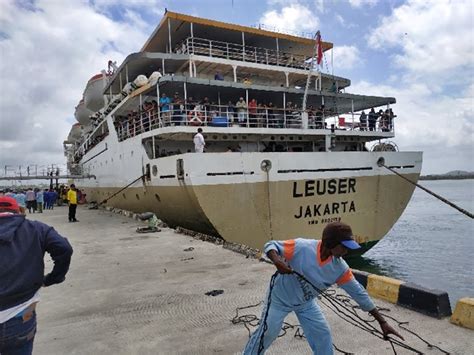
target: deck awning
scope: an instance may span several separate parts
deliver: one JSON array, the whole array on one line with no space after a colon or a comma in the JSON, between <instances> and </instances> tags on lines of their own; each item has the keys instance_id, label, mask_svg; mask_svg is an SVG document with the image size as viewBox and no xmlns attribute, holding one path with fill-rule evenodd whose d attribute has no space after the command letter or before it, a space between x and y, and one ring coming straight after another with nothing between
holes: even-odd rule
<instances>
[{"instance_id":1,"label":"deck awning","mask_svg":"<svg viewBox=\"0 0 474 355\"><path fill-rule=\"evenodd\" d=\"M236 43L242 43L242 33L244 33L245 39L245 44L250 46L274 48L277 38L279 42L279 50L289 52L312 55L314 44L312 39L279 32L275 32L263 29L233 24L167 11L157 27L141 49L141 51L156 52L167 52L167 47L169 47L169 40L170 36L172 49L179 43L188 37L199 37L212 40ZM325 51L332 48L333 44L329 42L323 42L323 50Z\"/></svg>"}]
</instances>

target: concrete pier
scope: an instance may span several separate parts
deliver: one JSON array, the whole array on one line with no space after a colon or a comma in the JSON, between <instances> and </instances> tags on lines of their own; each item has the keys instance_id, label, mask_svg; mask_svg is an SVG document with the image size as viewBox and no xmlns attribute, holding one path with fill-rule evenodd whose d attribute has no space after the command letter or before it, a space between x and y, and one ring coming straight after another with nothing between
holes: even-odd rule
<instances>
[{"instance_id":1,"label":"concrete pier","mask_svg":"<svg viewBox=\"0 0 474 355\"><path fill-rule=\"evenodd\" d=\"M42 290L38 310L38 330L35 342L34 355L65 354L238 354L246 344L248 333L244 326L231 324L236 308L257 303L263 299L274 267L210 243L198 240L165 228L160 233L138 234L135 230L142 222L103 210L89 210L79 206L77 214L80 223L67 223L67 207L56 207L41 214L30 214L27 218L36 219L53 226L72 243L74 252L70 271L65 282ZM430 342L453 354L474 354L474 331L451 324L448 318L438 320L380 300L375 300L376 305L390 309L390 315L401 321L410 321L408 327ZM331 327L335 345L339 348L355 354L393 354L390 344L350 325L322 306ZM311 354L307 341L293 337L294 331L289 330L288 334L275 341L267 354ZM430 349L416 337L390 323L404 335L407 344L425 353L442 354L435 349ZM215 289L224 290L223 294L212 297L204 294ZM258 307L241 313L253 313L259 316L262 308ZM398 354L413 354L407 350L396 348ZM293 324L299 323L292 314L287 321ZM53 263L47 258L46 269L50 269Z\"/></svg>"}]
</instances>

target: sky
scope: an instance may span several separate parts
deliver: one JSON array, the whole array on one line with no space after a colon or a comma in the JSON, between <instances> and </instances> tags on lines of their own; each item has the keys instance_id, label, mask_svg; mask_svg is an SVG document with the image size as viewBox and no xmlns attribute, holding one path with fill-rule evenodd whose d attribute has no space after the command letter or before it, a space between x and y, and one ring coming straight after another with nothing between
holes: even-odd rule
<instances>
[{"instance_id":1,"label":"sky","mask_svg":"<svg viewBox=\"0 0 474 355\"><path fill-rule=\"evenodd\" d=\"M423 174L443 173L453 170L474 171L473 121L474 87L474 14L473 0L257 0L0 0L0 81L2 88L0 99L0 176L6 165L11 169L19 166L65 164L62 144L75 120L74 110L90 77L106 68L109 58L120 64L128 54L138 51L160 21L166 8L171 11L238 24L255 26L261 24L279 31L314 33L319 29L323 40L334 43L334 74L351 79L352 84L346 91L352 93L396 97L397 103L391 107L397 116L395 124L396 136L393 140L402 151L424 151Z\"/></svg>"}]
</instances>

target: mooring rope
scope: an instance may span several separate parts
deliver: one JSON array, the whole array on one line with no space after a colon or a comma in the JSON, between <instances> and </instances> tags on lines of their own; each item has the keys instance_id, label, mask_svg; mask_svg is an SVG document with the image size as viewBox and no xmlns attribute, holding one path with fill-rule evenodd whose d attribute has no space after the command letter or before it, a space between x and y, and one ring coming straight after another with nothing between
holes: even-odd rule
<instances>
[{"instance_id":1,"label":"mooring rope","mask_svg":"<svg viewBox=\"0 0 474 355\"><path fill-rule=\"evenodd\" d=\"M118 191L109 196L103 200L99 203L99 206L105 203L113 197L115 196L129 187L139 180L145 177L147 175L145 174L142 175L130 183L129 184Z\"/></svg>"},{"instance_id":2,"label":"mooring rope","mask_svg":"<svg viewBox=\"0 0 474 355\"><path fill-rule=\"evenodd\" d=\"M452 202L441 196L433 192L419 184L413 181L402 175L393 169L385 165L381 157L377 163L378 165L384 167L398 176L402 178L412 184L440 200L441 201L454 208L472 219L474 218L474 214L473 214L466 210L458 206Z\"/></svg>"},{"instance_id":3,"label":"mooring rope","mask_svg":"<svg viewBox=\"0 0 474 355\"><path fill-rule=\"evenodd\" d=\"M397 354L395 346L400 347L418 354L423 354L423 352L404 343L396 339L386 336L377 328L373 324L376 318L370 319L366 319L360 316L357 311L361 307L352 304L352 298L342 295L337 295L335 290L321 290L313 284L301 274L294 271L294 274L301 280L307 283L317 291L321 302L339 317L348 323L371 334L376 337L383 340L389 341L394 355ZM259 306L261 303L248 306L242 307L236 309L236 315L232 320L233 324L243 323L251 336L250 326L254 327L258 326L260 322L258 316L253 314L239 315L239 310L248 309ZM278 271L272 276L268 293L267 302L263 319L263 331L260 337L258 355L265 349L263 344L265 332L267 328L266 322L271 300L271 296ZM386 317L391 319L396 322L399 327L415 336L425 343L431 349L437 349L444 354L451 354L436 345L430 343L415 332L409 329L405 326L409 322L402 322L389 315L382 313ZM294 337L301 339L305 337L299 324L295 325L285 322L282 327L283 333L278 337L284 336L288 329L296 329ZM339 349L333 342L333 346L336 351L345 355L350 355L354 353ZM379 311L389 311L385 308L378 308Z\"/></svg>"}]
</instances>

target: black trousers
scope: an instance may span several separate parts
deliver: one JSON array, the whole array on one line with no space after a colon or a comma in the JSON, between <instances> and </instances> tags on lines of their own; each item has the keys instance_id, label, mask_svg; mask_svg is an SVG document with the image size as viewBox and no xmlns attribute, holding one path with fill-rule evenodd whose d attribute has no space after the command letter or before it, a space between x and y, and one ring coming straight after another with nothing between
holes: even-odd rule
<instances>
[{"instance_id":1,"label":"black trousers","mask_svg":"<svg viewBox=\"0 0 474 355\"><path fill-rule=\"evenodd\" d=\"M69 211L68 218L69 216L69 221L75 221L76 219L76 212L77 204L70 204L69 207Z\"/></svg>"}]
</instances>

